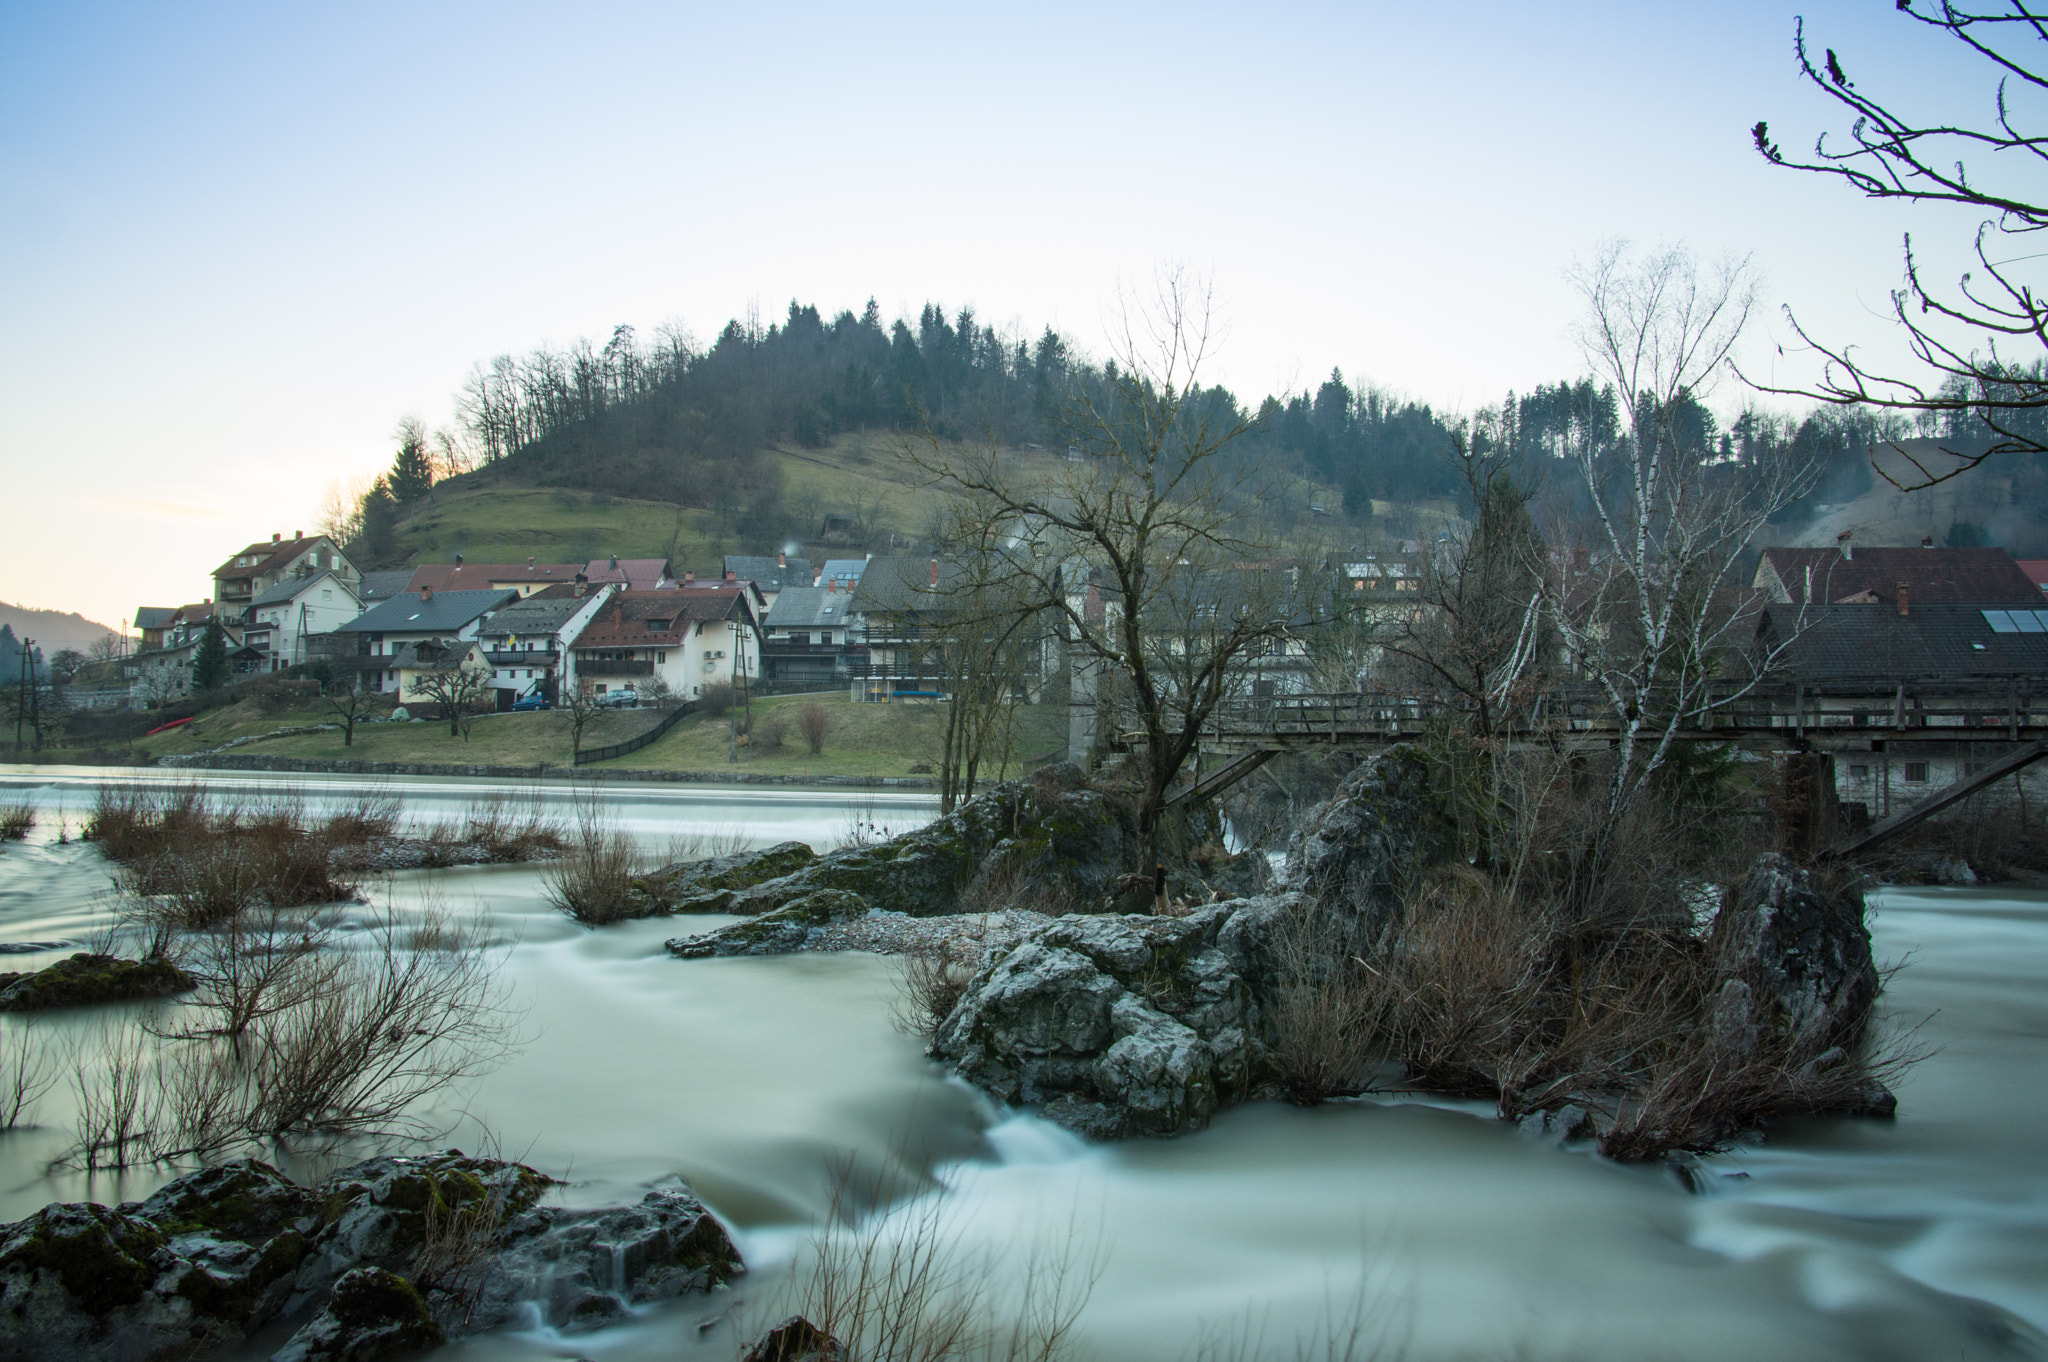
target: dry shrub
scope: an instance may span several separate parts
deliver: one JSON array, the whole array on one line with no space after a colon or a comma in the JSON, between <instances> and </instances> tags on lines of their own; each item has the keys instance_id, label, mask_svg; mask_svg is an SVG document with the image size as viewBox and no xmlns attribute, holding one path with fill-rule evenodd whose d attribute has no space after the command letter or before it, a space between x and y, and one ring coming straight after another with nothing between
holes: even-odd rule
<instances>
[{"instance_id":1,"label":"dry shrub","mask_svg":"<svg viewBox=\"0 0 2048 1362\"><path fill-rule=\"evenodd\" d=\"M341 901L355 896L356 883L336 875L327 827L310 821L303 800L289 789L255 800L222 799L193 784L169 789L102 786L84 834L123 868L118 880L125 894L162 897L180 922L194 926L223 921L259 901L286 907Z\"/></svg>"},{"instance_id":2,"label":"dry shrub","mask_svg":"<svg viewBox=\"0 0 2048 1362\"><path fill-rule=\"evenodd\" d=\"M849 1173L835 1177L828 1222L809 1242L806 1262L784 1300L756 1320L749 1333L766 1332L759 1326L797 1313L839 1346L833 1357L880 1362L1051 1362L1070 1354L1071 1332L1107 1262L1101 1241L1085 1235L1075 1219L1026 1233L1014 1254L974 1249L965 1244L953 1216L953 1202L940 1193L901 1203L893 1182L855 1192ZM893 1208L861 1219L856 1206L893 1204ZM999 1286L1011 1287L1012 1298L997 1296Z\"/></svg>"},{"instance_id":3,"label":"dry shrub","mask_svg":"<svg viewBox=\"0 0 2048 1362\"><path fill-rule=\"evenodd\" d=\"M432 1131L419 1106L446 1085L484 1072L513 1048L516 1014L498 977L500 957L477 924L458 921L437 904L416 920L388 913L343 939L286 910L266 910L243 921L180 934L177 951L202 984L187 1001L146 1026L110 1023L78 1056L74 1078L80 1112L76 1143L64 1159L87 1169L217 1159L237 1150L306 1137L362 1136L421 1137Z\"/></svg>"},{"instance_id":4,"label":"dry shrub","mask_svg":"<svg viewBox=\"0 0 2048 1362\"><path fill-rule=\"evenodd\" d=\"M611 823L594 798L579 802L566 856L549 863L543 873L544 892L559 909L586 925L603 925L634 916L640 908L630 889L639 869L639 856L630 838Z\"/></svg>"},{"instance_id":5,"label":"dry shrub","mask_svg":"<svg viewBox=\"0 0 2048 1362\"><path fill-rule=\"evenodd\" d=\"M320 832L332 847L350 847L387 842L397 836L404 810L404 800L400 793L385 787L373 787L360 797L354 807L332 814L321 824Z\"/></svg>"},{"instance_id":6,"label":"dry shrub","mask_svg":"<svg viewBox=\"0 0 2048 1362\"><path fill-rule=\"evenodd\" d=\"M696 713L710 715L722 715L730 711L735 702L736 693L733 685L728 682L721 682L700 688L696 702Z\"/></svg>"},{"instance_id":7,"label":"dry shrub","mask_svg":"<svg viewBox=\"0 0 2048 1362\"><path fill-rule=\"evenodd\" d=\"M803 705L798 712L798 729L806 741L810 755L822 755L825 740L831 730L831 721L829 713L823 705L814 702Z\"/></svg>"},{"instance_id":8,"label":"dry shrub","mask_svg":"<svg viewBox=\"0 0 2048 1362\"><path fill-rule=\"evenodd\" d=\"M29 1123L36 1103L59 1078L32 1022L18 1020L0 1031L0 1132Z\"/></svg>"},{"instance_id":9,"label":"dry shrub","mask_svg":"<svg viewBox=\"0 0 2048 1362\"><path fill-rule=\"evenodd\" d=\"M566 821L547 806L539 790L522 799L500 794L481 796L470 804L460 825L467 843L484 847L494 860L522 860L535 858L536 853L562 851L569 843Z\"/></svg>"},{"instance_id":10,"label":"dry shrub","mask_svg":"<svg viewBox=\"0 0 2048 1362\"><path fill-rule=\"evenodd\" d=\"M1385 1053L1384 1023L1390 1000L1386 980L1363 961L1354 931L1336 917L1304 901L1285 909L1271 937L1279 981L1265 1005L1271 1059L1283 1097L1297 1105L1313 1105L1328 1098L1362 1092L1379 1057Z\"/></svg>"},{"instance_id":11,"label":"dry shrub","mask_svg":"<svg viewBox=\"0 0 2048 1362\"><path fill-rule=\"evenodd\" d=\"M35 824L36 820L33 805L26 801L16 801L0 805L0 840L22 840Z\"/></svg>"},{"instance_id":12,"label":"dry shrub","mask_svg":"<svg viewBox=\"0 0 2048 1362\"><path fill-rule=\"evenodd\" d=\"M789 720L778 712L772 711L755 725L753 730L754 746L779 751L785 744L789 730Z\"/></svg>"},{"instance_id":13,"label":"dry shrub","mask_svg":"<svg viewBox=\"0 0 2048 1362\"><path fill-rule=\"evenodd\" d=\"M891 1013L897 1027L905 1033L929 1038L935 1035L954 1010L986 959L987 923L984 917L965 918L955 929L939 936L920 938L896 957L897 997Z\"/></svg>"}]
</instances>

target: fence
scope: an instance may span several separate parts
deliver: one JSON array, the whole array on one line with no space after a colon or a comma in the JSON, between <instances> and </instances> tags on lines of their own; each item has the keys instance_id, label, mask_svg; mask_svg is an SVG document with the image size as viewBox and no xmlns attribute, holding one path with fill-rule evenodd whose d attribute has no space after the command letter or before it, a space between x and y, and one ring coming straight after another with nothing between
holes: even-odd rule
<instances>
[{"instance_id":1,"label":"fence","mask_svg":"<svg viewBox=\"0 0 2048 1362\"><path fill-rule=\"evenodd\" d=\"M573 765L580 766L625 755L649 746L667 733L675 724L698 708L698 702L690 701L678 705L667 713L651 728L632 738L599 748L579 750L573 754Z\"/></svg>"}]
</instances>

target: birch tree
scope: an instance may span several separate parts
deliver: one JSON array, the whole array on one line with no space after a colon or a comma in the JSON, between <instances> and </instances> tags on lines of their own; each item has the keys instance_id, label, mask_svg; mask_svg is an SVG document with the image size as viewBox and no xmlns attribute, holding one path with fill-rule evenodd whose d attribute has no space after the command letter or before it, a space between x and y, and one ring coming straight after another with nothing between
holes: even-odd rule
<instances>
[{"instance_id":1,"label":"birch tree","mask_svg":"<svg viewBox=\"0 0 2048 1362\"><path fill-rule=\"evenodd\" d=\"M1588 552L1558 555L1544 576L1549 611L1569 659L1600 692L1617 722L1617 751L1606 799L1610 821L1634 805L1683 728L1752 689L1797 634L1789 630L1769 654L1751 657L1740 674L1728 671L1727 660L1748 648L1749 619L1729 593L1743 551L1774 513L1809 490L1818 470L1814 461L1785 451L1747 462L1714 458L1689 419L1726 367L1756 305L1756 286L1746 258L1704 266L1684 247L1665 248L1639 257L1617 241L1570 275L1586 306L1577 334L1588 364L1617 391L1626 437L1610 446L1584 442L1573 456L1588 509Z\"/></svg>"}]
</instances>

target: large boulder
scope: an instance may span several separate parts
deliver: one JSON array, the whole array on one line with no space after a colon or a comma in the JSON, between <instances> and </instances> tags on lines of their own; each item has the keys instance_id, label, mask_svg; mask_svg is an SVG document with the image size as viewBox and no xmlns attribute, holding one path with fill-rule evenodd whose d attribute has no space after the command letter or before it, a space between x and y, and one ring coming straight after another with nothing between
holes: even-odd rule
<instances>
[{"instance_id":1,"label":"large boulder","mask_svg":"<svg viewBox=\"0 0 2048 1362\"><path fill-rule=\"evenodd\" d=\"M160 958L130 960L82 951L33 973L0 973L0 1011L22 1012L72 1006L143 1000L191 990L196 982L170 961Z\"/></svg>"},{"instance_id":2,"label":"large boulder","mask_svg":"<svg viewBox=\"0 0 2048 1362\"><path fill-rule=\"evenodd\" d=\"M931 1051L970 1081L1005 1101L1045 1105L1045 1115L1096 1139L1133 1134L1173 1135L1203 1127L1220 1104L1241 1099L1264 1077L1266 1055L1258 1003L1247 979L1246 933L1229 931L1240 912L1260 916L1270 911L1253 900L1215 905L1186 917L1066 916L1039 929L977 975L934 1039Z\"/></svg>"},{"instance_id":3,"label":"large boulder","mask_svg":"<svg viewBox=\"0 0 2048 1362\"><path fill-rule=\"evenodd\" d=\"M779 954L801 950L834 921L863 916L870 910L867 902L858 895L843 890L819 889L768 911L697 936L673 939L667 943L670 952L682 958L704 958L718 956Z\"/></svg>"},{"instance_id":4,"label":"large boulder","mask_svg":"<svg viewBox=\"0 0 2048 1362\"><path fill-rule=\"evenodd\" d=\"M1762 1024L1795 1035L1811 1046L1853 1045L1861 1036L1881 985L1860 901L1851 895L1824 893L1811 874L1778 854L1768 853L1758 858L1742 888L1715 924L1724 948L1732 952L1730 983L1742 983L1752 995L1751 1014L1761 1013Z\"/></svg>"},{"instance_id":5,"label":"large boulder","mask_svg":"<svg viewBox=\"0 0 2048 1362\"><path fill-rule=\"evenodd\" d=\"M671 865L633 882L628 892L645 908L636 915L647 916L665 913L726 912L734 892L795 872L816 858L808 844L790 841L763 849Z\"/></svg>"},{"instance_id":6,"label":"large boulder","mask_svg":"<svg viewBox=\"0 0 2048 1362\"><path fill-rule=\"evenodd\" d=\"M1423 870L1450 857L1455 851L1454 831L1426 758L1415 746L1403 744L1386 749L1354 770L1290 839L1285 861L1271 888L1276 892L1301 894L1325 910L1347 916L1363 931L1375 932L1398 915L1403 894Z\"/></svg>"},{"instance_id":7,"label":"large boulder","mask_svg":"<svg viewBox=\"0 0 2048 1362\"><path fill-rule=\"evenodd\" d=\"M57 1204L0 1231L0 1359L186 1359L237 1345L260 1327L303 1321L279 1357L304 1362L372 1362L531 1317L527 1303L537 1302L545 1324L566 1331L619 1319L633 1305L715 1287L743 1267L716 1218L677 1180L658 1187L634 1207L575 1209L537 1205L552 1180L521 1164L448 1154L366 1160L310 1188L300 1187L263 1162L242 1160L182 1177L144 1201L117 1207Z\"/></svg>"}]
</instances>

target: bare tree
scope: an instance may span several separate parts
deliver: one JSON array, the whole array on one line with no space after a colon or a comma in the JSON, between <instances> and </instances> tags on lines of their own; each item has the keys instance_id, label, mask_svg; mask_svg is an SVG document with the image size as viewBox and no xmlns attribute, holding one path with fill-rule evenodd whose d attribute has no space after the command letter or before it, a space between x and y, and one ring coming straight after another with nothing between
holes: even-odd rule
<instances>
[{"instance_id":1,"label":"bare tree","mask_svg":"<svg viewBox=\"0 0 2048 1362\"><path fill-rule=\"evenodd\" d=\"M352 747L353 730L357 723L378 709L381 697L378 693L362 686L360 672L350 671L335 678L323 689L322 702L343 724L344 747Z\"/></svg>"},{"instance_id":2,"label":"bare tree","mask_svg":"<svg viewBox=\"0 0 2048 1362\"><path fill-rule=\"evenodd\" d=\"M128 654L128 641L121 635L109 632L94 640L88 649L86 655L89 661L95 663L105 663L117 661Z\"/></svg>"},{"instance_id":3,"label":"bare tree","mask_svg":"<svg viewBox=\"0 0 2048 1362\"><path fill-rule=\"evenodd\" d=\"M1015 526L1020 541L1014 580L1025 608L1048 611L1061 621L1070 653L1118 704L1137 758L1142 865L1153 863L1168 788L1193 755L1206 720L1245 681L1246 665L1284 642L1292 632L1291 577L1274 558L1274 546L1248 533L1245 512L1262 490L1253 474L1226 455L1253 422L1226 395L1199 382L1211 341L1208 287L1179 274L1167 274L1149 304L1125 307L1115 360L1097 374L1077 375L1061 417L1079 457L1037 473L1014 463L996 447L956 450L932 437L910 457L936 486L970 496Z\"/></svg>"},{"instance_id":4,"label":"bare tree","mask_svg":"<svg viewBox=\"0 0 2048 1362\"><path fill-rule=\"evenodd\" d=\"M462 721L466 713L476 706L488 689L488 672L479 665L473 667L474 654L472 645L461 645L446 652L438 665L424 668L415 674L410 688L413 695L437 702L450 725L450 737L462 733Z\"/></svg>"},{"instance_id":5,"label":"bare tree","mask_svg":"<svg viewBox=\"0 0 2048 1362\"><path fill-rule=\"evenodd\" d=\"M2048 303L2035 274L2042 254L2004 240L2048 228L2048 207L2038 203L2038 182L2025 179L2048 162L2048 135L2022 128L2009 93L2015 84L2022 98L2048 90L2039 43L2048 43L2048 10L2022 0L1988 11L1926 0L1898 0L1897 11L1988 61L1997 82L1994 109L1982 126L1928 121L1900 114L1857 87L1833 49L1817 64L1806 44L1803 19L1795 29L1795 49L1804 78L1854 118L1846 145L1817 138L1810 159L1787 158L1762 120L1751 130L1756 149L1775 165L1835 177L1870 198L1963 205L1992 213L1977 229L1973 248L1978 264L1949 291L1930 291L1924 284L1910 233L1903 239L1904 281L1891 295L1892 312L1923 374L1910 378L1872 368L1847 346L1818 343L1787 313L1795 333L1825 361L1820 379L1808 389L1755 384L1764 392L1807 397L1832 404L1982 421L1995 438L1982 452L1942 445L1945 463L1931 463L1892 443L1905 465L1898 476L1877 464L1878 473L1908 491L1930 486L1966 472L1994 454L2048 452L2040 421L2025 419L2048 405ZM1992 179L1974 176L1970 166L1992 170Z\"/></svg>"},{"instance_id":6,"label":"bare tree","mask_svg":"<svg viewBox=\"0 0 2048 1362\"><path fill-rule=\"evenodd\" d=\"M571 729L572 755L580 750L582 734L601 709L596 694L579 682L562 684L558 689L558 707L567 713Z\"/></svg>"},{"instance_id":7,"label":"bare tree","mask_svg":"<svg viewBox=\"0 0 2048 1362\"><path fill-rule=\"evenodd\" d=\"M1764 464L1717 463L1689 432L1688 407L1708 391L1745 327L1754 306L1754 286L1746 260L1725 261L1706 270L1684 248L1666 248L1639 259L1615 242L1571 276L1586 304L1578 336L1588 363L1616 388L1628 436L1616 446L1582 445L1576 458L1590 512L1594 547L1582 564L1575 553L1555 563L1544 577L1550 615L1569 658L1602 692L1618 723L1618 745L1606 803L1609 819L1618 818L1640 795L1684 725L1739 696L1746 685L1709 692L1730 654L1749 642L1739 631L1746 617L1726 596L1743 550L1774 513L1809 490L1817 471L1812 459L1783 452ZM1756 659L1755 681L1795 635L1790 630L1771 656Z\"/></svg>"}]
</instances>

